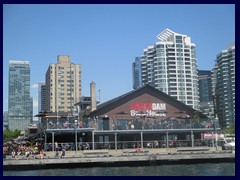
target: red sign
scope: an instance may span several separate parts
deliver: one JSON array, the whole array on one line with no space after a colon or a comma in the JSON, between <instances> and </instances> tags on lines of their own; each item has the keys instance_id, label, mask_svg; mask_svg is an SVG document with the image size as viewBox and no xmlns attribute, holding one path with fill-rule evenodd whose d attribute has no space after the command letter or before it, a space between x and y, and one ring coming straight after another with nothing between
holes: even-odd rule
<instances>
[{"instance_id":1,"label":"red sign","mask_svg":"<svg viewBox=\"0 0 240 180\"><path fill-rule=\"evenodd\" d=\"M201 134L202 138L207 139L209 139L213 137L215 138L216 138L216 135L218 138L222 138L224 136L221 134L216 134L214 133L212 137L212 135L211 133L203 133Z\"/></svg>"},{"instance_id":2,"label":"red sign","mask_svg":"<svg viewBox=\"0 0 240 180\"><path fill-rule=\"evenodd\" d=\"M164 103L131 103L131 110L166 110L166 104Z\"/></svg>"},{"instance_id":3,"label":"red sign","mask_svg":"<svg viewBox=\"0 0 240 180\"><path fill-rule=\"evenodd\" d=\"M152 103L131 103L131 110L152 110Z\"/></svg>"}]
</instances>

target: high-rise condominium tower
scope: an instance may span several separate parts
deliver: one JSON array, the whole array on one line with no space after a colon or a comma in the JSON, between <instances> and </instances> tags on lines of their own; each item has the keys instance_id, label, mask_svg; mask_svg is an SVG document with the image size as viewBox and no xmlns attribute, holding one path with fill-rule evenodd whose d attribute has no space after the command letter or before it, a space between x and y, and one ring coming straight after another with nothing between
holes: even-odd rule
<instances>
[{"instance_id":1,"label":"high-rise condominium tower","mask_svg":"<svg viewBox=\"0 0 240 180\"><path fill-rule=\"evenodd\" d=\"M233 124L235 124L235 45L231 45L226 49L221 51L217 56L215 67L213 70L213 76L212 74L213 82L213 94L215 98L216 104L216 112L214 112L218 115L220 126L224 128L224 127L228 127Z\"/></svg>"},{"instance_id":2,"label":"high-rise condominium tower","mask_svg":"<svg viewBox=\"0 0 240 180\"><path fill-rule=\"evenodd\" d=\"M9 129L12 130L18 129L19 130L25 130L30 122L32 122L32 109L33 104L32 103L32 99L30 96L30 65L28 61L9 61L9 92L8 107L8 111Z\"/></svg>"},{"instance_id":3,"label":"high-rise condominium tower","mask_svg":"<svg viewBox=\"0 0 240 180\"><path fill-rule=\"evenodd\" d=\"M207 102L212 101L212 90L211 75L211 71L205 70L198 70L198 74L199 88L199 92L200 102Z\"/></svg>"},{"instance_id":4,"label":"high-rise condominium tower","mask_svg":"<svg viewBox=\"0 0 240 180\"><path fill-rule=\"evenodd\" d=\"M208 118L212 119L216 118L214 116L214 108L213 103L212 90L211 71L207 70L198 70L198 77L199 89L200 107L201 112L203 112Z\"/></svg>"},{"instance_id":5,"label":"high-rise condominium tower","mask_svg":"<svg viewBox=\"0 0 240 180\"><path fill-rule=\"evenodd\" d=\"M141 75L142 77L141 68L141 59L140 57L136 57L134 62L132 63L133 77L133 88L136 89L142 86L142 79Z\"/></svg>"},{"instance_id":6,"label":"high-rise condominium tower","mask_svg":"<svg viewBox=\"0 0 240 180\"><path fill-rule=\"evenodd\" d=\"M46 86L44 82L40 82L39 84L38 82L38 109L39 113L41 111L45 111L46 109L45 104L46 106Z\"/></svg>"},{"instance_id":7,"label":"high-rise condominium tower","mask_svg":"<svg viewBox=\"0 0 240 180\"><path fill-rule=\"evenodd\" d=\"M144 53L141 57L141 71L142 85L149 84L171 96L188 105L195 109L199 109L199 101L197 71L196 47L195 44L191 43L191 39L188 36L174 32L167 28L156 37L160 40L154 44L144 49Z\"/></svg>"},{"instance_id":8,"label":"high-rise condominium tower","mask_svg":"<svg viewBox=\"0 0 240 180\"><path fill-rule=\"evenodd\" d=\"M69 56L64 56L60 55L57 59L58 59L58 63L56 64L50 64L46 74L46 109L47 111L58 112L63 111L61 112L66 112L73 113L74 109L74 104L78 102L79 102L81 95L81 65L79 64L73 64Z\"/></svg>"}]
</instances>

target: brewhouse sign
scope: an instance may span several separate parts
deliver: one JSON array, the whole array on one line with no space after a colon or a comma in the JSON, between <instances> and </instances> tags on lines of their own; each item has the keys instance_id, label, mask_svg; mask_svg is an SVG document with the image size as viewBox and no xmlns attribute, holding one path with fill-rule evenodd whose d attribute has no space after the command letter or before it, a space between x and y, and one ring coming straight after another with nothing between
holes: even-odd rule
<instances>
[{"instance_id":1,"label":"brewhouse sign","mask_svg":"<svg viewBox=\"0 0 240 180\"><path fill-rule=\"evenodd\" d=\"M162 111L166 111L166 104L164 103L131 103L131 107L129 108L131 108L130 112L131 116L166 116L165 112Z\"/></svg>"}]
</instances>

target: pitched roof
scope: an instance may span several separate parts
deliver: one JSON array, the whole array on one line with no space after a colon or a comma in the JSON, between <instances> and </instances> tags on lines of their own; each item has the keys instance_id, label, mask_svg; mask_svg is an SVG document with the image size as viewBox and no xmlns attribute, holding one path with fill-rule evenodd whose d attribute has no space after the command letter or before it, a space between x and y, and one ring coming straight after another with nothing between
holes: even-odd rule
<instances>
[{"instance_id":1,"label":"pitched roof","mask_svg":"<svg viewBox=\"0 0 240 180\"><path fill-rule=\"evenodd\" d=\"M136 90L131 91L115 98L99 105L98 105L96 110L91 112L90 115L90 116L94 116L99 114L103 114L117 107L122 104L139 96L145 93L147 93L165 102L174 106L180 110L185 112L189 115L191 116L195 113L197 112L203 118L208 118L200 112L181 102L176 99L157 89L149 85L146 85Z\"/></svg>"}]
</instances>

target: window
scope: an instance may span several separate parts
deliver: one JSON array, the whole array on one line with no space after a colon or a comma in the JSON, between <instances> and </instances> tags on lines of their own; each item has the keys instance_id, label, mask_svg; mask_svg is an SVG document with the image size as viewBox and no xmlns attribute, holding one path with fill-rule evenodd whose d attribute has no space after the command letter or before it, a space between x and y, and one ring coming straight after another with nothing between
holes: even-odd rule
<instances>
[{"instance_id":1,"label":"window","mask_svg":"<svg viewBox=\"0 0 240 180\"><path fill-rule=\"evenodd\" d=\"M176 36L176 39L180 40L178 39L182 40L182 36Z\"/></svg>"},{"instance_id":2,"label":"window","mask_svg":"<svg viewBox=\"0 0 240 180\"><path fill-rule=\"evenodd\" d=\"M177 44L176 47L178 47L182 48L182 45L181 44Z\"/></svg>"},{"instance_id":3,"label":"window","mask_svg":"<svg viewBox=\"0 0 240 180\"><path fill-rule=\"evenodd\" d=\"M164 48L164 45L156 45L156 48Z\"/></svg>"}]
</instances>

